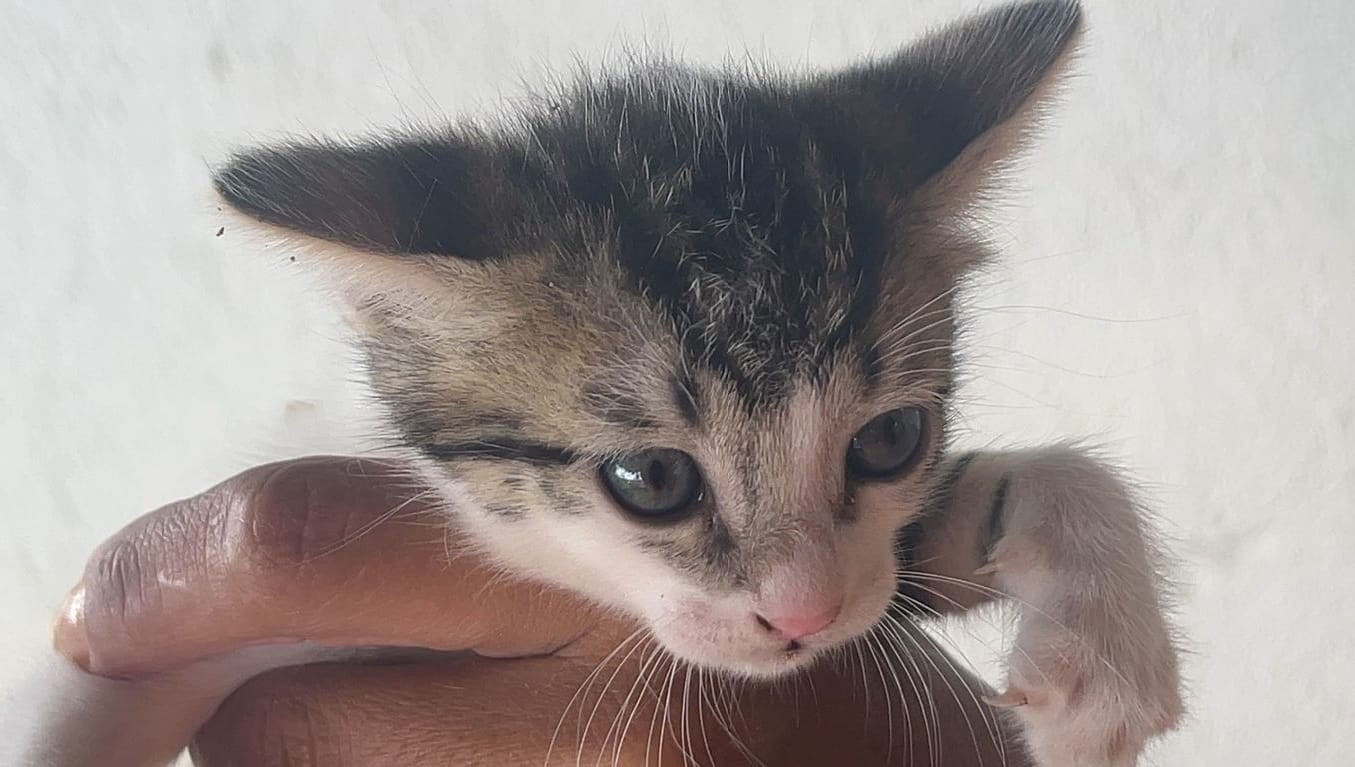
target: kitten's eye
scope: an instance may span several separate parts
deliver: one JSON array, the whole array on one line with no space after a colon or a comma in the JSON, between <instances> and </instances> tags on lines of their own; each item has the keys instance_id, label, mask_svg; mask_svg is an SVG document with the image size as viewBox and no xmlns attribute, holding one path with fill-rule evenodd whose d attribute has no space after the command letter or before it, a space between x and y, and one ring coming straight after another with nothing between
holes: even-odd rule
<instances>
[{"instance_id":1,"label":"kitten's eye","mask_svg":"<svg viewBox=\"0 0 1355 767\"><path fill-rule=\"evenodd\" d=\"M847 453L847 465L850 472L858 477L881 478L893 475L908 467L921 451L923 432L923 413L919 407L907 407L892 410L876 417L867 424L852 438Z\"/></svg>"},{"instance_id":2,"label":"kitten's eye","mask_svg":"<svg viewBox=\"0 0 1355 767\"><path fill-rule=\"evenodd\" d=\"M701 498L703 483L694 458L681 451L659 447L640 451L604 462L601 468L602 481L609 492L620 505L634 515L651 519L673 516L690 509Z\"/></svg>"}]
</instances>

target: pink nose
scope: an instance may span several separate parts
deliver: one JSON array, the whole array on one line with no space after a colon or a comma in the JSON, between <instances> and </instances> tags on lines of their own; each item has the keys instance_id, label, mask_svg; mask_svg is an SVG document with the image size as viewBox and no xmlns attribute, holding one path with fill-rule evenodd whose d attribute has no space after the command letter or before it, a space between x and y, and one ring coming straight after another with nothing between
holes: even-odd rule
<instances>
[{"instance_id":1,"label":"pink nose","mask_svg":"<svg viewBox=\"0 0 1355 767\"><path fill-rule=\"evenodd\" d=\"M803 609L777 616L757 616L758 622L765 628L776 633L785 641L794 641L817 633L825 629L835 621L841 610L841 602L828 609Z\"/></svg>"}]
</instances>

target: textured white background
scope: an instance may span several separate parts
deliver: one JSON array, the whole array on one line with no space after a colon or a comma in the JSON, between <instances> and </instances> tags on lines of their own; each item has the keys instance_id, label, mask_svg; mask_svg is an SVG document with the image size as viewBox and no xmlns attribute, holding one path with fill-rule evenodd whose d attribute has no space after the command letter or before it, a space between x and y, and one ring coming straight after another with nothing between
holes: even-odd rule
<instances>
[{"instance_id":1,"label":"textured white background","mask_svg":"<svg viewBox=\"0 0 1355 767\"><path fill-rule=\"evenodd\" d=\"M1009 255L975 297L978 321L966 408L967 443L1017 443L1088 434L1109 444L1144 480L1180 555L1181 623L1189 635L1193 719L1154 754L1159 765L1335 765L1355 763L1349 704L1355 683L1355 468L1355 252L1353 4L1337 0L1293 4L1272 0L1090 0L1087 52L1063 107L994 233ZM361 407L333 317L296 274L217 231L206 171L233 144L295 131L336 132L485 112L575 55L597 62L624 41L650 40L703 63L750 51L784 65L830 64L889 48L972 4L952 1L424 2L34 2L0 4L0 538L0 679L11 677L44 638L49 614L92 546L131 517L260 460L307 452L359 449Z\"/></svg>"}]
</instances>

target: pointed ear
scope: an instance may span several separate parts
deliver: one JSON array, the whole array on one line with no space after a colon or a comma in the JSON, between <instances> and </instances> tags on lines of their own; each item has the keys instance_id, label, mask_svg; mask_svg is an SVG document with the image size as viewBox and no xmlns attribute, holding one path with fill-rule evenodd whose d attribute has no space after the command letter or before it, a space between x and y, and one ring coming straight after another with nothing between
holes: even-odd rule
<instances>
[{"instance_id":1,"label":"pointed ear","mask_svg":"<svg viewBox=\"0 0 1355 767\"><path fill-rule=\"evenodd\" d=\"M980 195L1028 135L1075 47L1082 23L1077 0L1038 0L991 10L944 28L892 57L838 72L822 83L819 98L833 100L838 125L829 129L837 140L855 148L861 176L881 179L893 194L927 206L961 211Z\"/></svg>"},{"instance_id":2,"label":"pointed ear","mask_svg":"<svg viewBox=\"0 0 1355 767\"><path fill-rule=\"evenodd\" d=\"M447 136L349 144L321 141L270 146L239 152L214 174L214 185L221 198L237 211L267 225L379 255L451 256L478 261L502 256L505 227L514 220L523 198L506 169L512 162L505 152L461 137Z\"/></svg>"}]
</instances>

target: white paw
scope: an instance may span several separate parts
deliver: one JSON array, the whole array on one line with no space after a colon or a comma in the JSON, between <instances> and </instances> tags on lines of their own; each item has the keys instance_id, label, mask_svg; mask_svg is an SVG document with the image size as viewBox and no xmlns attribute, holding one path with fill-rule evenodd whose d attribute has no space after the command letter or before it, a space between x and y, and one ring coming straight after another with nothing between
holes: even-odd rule
<instances>
[{"instance_id":1,"label":"white paw","mask_svg":"<svg viewBox=\"0 0 1355 767\"><path fill-rule=\"evenodd\" d=\"M1115 474L1078 451L1051 448L1008 468L1000 535L982 572L994 575L994 584L1013 598L1020 613L1017 636L1009 660L1006 690L990 699L991 704L1009 709L1019 721L1030 752L1040 767L1121 767L1135 765L1148 740L1175 727L1183 712L1177 654L1165 616L1155 566L1138 509Z\"/></svg>"}]
</instances>

